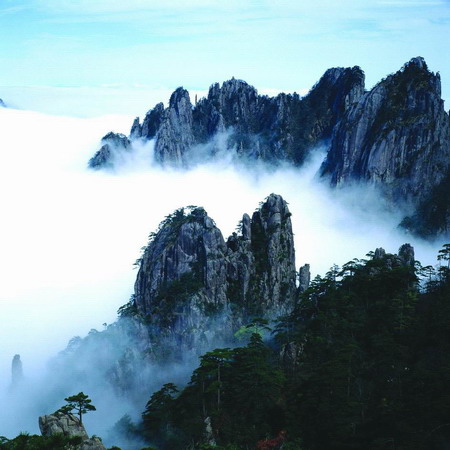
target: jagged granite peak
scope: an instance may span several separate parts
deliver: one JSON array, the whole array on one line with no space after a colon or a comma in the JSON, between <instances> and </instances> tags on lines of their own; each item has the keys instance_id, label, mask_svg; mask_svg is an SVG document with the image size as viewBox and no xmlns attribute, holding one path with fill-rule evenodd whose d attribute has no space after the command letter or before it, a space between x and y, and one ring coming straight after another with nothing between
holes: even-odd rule
<instances>
[{"instance_id":1,"label":"jagged granite peak","mask_svg":"<svg viewBox=\"0 0 450 450\"><path fill-rule=\"evenodd\" d=\"M244 214L240 225L241 233L235 233L225 242L221 233L213 221L201 207L182 208L169 215L161 224L158 231L150 236L150 242L143 252L135 285L134 303L139 313L144 316L157 328L183 341L193 334L198 337L217 332L224 336L232 337L231 331L250 318L256 316L276 317L292 310L297 296L295 278L295 261L292 227L287 203L279 195L271 194L251 216ZM216 330L210 329L214 320Z\"/></svg>"},{"instance_id":2,"label":"jagged granite peak","mask_svg":"<svg viewBox=\"0 0 450 450\"><path fill-rule=\"evenodd\" d=\"M242 80L233 78L220 84L216 83L211 86L207 97L191 104L188 91L181 87L175 90L166 109L161 102L148 112L142 124L137 118L133 123L130 134L130 139L155 139L155 158L158 163L181 166L188 166L199 159L204 160L223 150L231 153L235 158L258 159L275 163L286 161L302 164L312 148L321 141L330 138L332 129L347 108L364 93L364 74L358 66L351 68L337 68L328 70L306 96L302 98L297 94L280 94L275 97L260 95L254 87ZM221 140L221 147L214 142L214 137L226 132L225 144ZM196 148L208 143L208 151L197 155Z\"/></svg>"},{"instance_id":3,"label":"jagged granite peak","mask_svg":"<svg viewBox=\"0 0 450 450\"><path fill-rule=\"evenodd\" d=\"M255 274L253 282L255 291L252 295L260 298L261 312L269 311L271 315L279 313L285 314L292 308L296 293L296 283L295 256L291 217L286 201L279 195L271 194L257 211L253 213L251 226L252 230L251 246L255 260Z\"/></svg>"},{"instance_id":4,"label":"jagged granite peak","mask_svg":"<svg viewBox=\"0 0 450 450\"><path fill-rule=\"evenodd\" d=\"M146 140L153 139L161 125L164 113L164 107L163 103L158 103L154 108L148 111L143 121L142 125L139 124L139 118L135 119L132 127L130 133L130 139L142 138Z\"/></svg>"},{"instance_id":5,"label":"jagged granite peak","mask_svg":"<svg viewBox=\"0 0 450 450\"><path fill-rule=\"evenodd\" d=\"M289 210L287 204L280 195L271 194L253 214L251 220L248 215L244 215L241 224L242 234L233 233L226 242L230 250L229 256L228 273L228 295L232 304L239 305L251 315L262 315L273 317L289 312L293 307L296 301L295 264L295 257L292 228Z\"/></svg>"},{"instance_id":6,"label":"jagged granite peak","mask_svg":"<svg viewBox=\"0 0 450 450\"><path fill-rule=\"evenodd\" d=\"M139 138L142 136L142 126L141 126L139 117L136 117L133 122L130 132L130 138L131 140Z\"/></svg>"},{"instance_id":7,"label":"jagged granite peak","mask_svg":"<svg viewBox=\"0 0 450 450\"><path fill-rule=\"evenodd\" d=\"M158 309L162 308L172 294L171 289L179 284L183 291L181 296L196 293L200 291L206 302L210 302L212 306L219 308L225 307L227 302L225 291L226 277L225 263L224 259L227 249L222 234L213 221L202 208L196 207L178 209L163 221L158 232L152 237L151 241L144 251L135 285L135 292L136 304L139 312L146 315L153 314L158 314Z\"/></svg>"},{"instance_id":8,"label":"jagged granite peak","mask_svg":"<svg viewBox=\"0 0 450 450\"><path fill-rule=\"evenodd\" d=\"M94 436L90 439L83 425L77 417L69 413L56 412L52 414L39 417L39 426L42 436L51 436L57 434L61 434L68 437L77 437L81 438L81 443L76 446L76 450L107 450L99 438Z\"/></svg>"},{"instance_id":9,"label":"jagged granite peak","mask_svg":"<svg viewBox=\"0 0 450 450\"><path fill-rule=\"evenodd\" d=\"M299 285L298 288L300 293L306 291L309 287L311 279L310 266L310 264L306 264L302 266L301 266L299 270L299 274L298 277L299 281Z\"/></svg>"},{"instance_id":10,"label":"jagged granite peak","mask_svg":"<svg viewBox=\"0 0 450 450\"><path fill-rule=\"evenodd\" d=\"M364 181L380 187L386 196L393 201L416 204L427 197L433 188L445 178L450 163L450 136L449 117L445 111L441 94L440 75L430 72L423 58L418 57L410 60L396 73L387 77L360 98L358 102L349 108L333 131L330 149L322 168L322 174L330 177L332 184L339 186L348 184L354 181Z\"/></svg>"},{"instance_id":11,"label":"jagged granite peak","mask_svg":"<svg viewBox=\"0 0 450 450\"><path fill-rule=\"evenodd\" d=\"M399 248L398 255L400 261L401 261L402 265L407 266L414 267L415 265L415 254L414 249L409 243L405 243Z\"/></svg>"},{"instance_id":12,"label":"jagged granite peak","mask_svg":"<svg viewBox=\"0 0 450 450\"><path fill-rule=\"evenodd\" d=\"M131 149L131 142L124 134L118 133L110 132L104 136L101 141L102 146L89 161L88 166L93 169L98 169L106 167L114 167L115 158L125 152L129 152Z\"/></svg>"},{"instance_id":13,"label":"jagged granite peak","mask_svg":"<svg viewBox=\"0 0 450 450\"><path fill-rule=\"evenodd\" d=\"M178 87L171 96L168 108L164 112L161 119L161 123L156 133L155 152L155 160L160 163L167 163L182 166L187 164L188 160L188 153L195 143L195 138L193 132L193 119L192 106L188 91L181 87Z\"/></svg>"}]
</instances>

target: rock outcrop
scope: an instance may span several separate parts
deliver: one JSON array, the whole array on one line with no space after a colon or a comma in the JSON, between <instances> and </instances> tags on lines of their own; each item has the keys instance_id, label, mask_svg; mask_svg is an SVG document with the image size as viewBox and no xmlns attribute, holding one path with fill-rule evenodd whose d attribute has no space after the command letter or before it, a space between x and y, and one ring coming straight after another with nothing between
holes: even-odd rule
<instances>
[{"instance_id":1,"label":"rock outcrop","mask_svg":"<svg viewBox=\"0 0 450 450\"><path fill-rule=\"evenodd\" d=\"M376 249L373 253L373 260L377 261L382 261L383 265L384 265L390 269L397 267L405 267L414 268L416 262L414 248L408 243L404 243L399 249L397 254L392 254L388 253L381 247Z\"/></svg>"},{"instance_id":2,"label":"rock outcrop","mask_svg":"<svg viewBox=\"0 0 450 450\"><path fill-rule=\"evenodd\" d=\"M131 142L124 134L110 132L102 138L101 142L102 146L90 160L88 164L90 168L94 169L107 168L113 168L118 157L122 157L124 153L131 151Z\"/></svg>"},{"instance_id":3,"label":"rock outcrop","mask_svg":"<svg viewBox=\"0 0 450 450\"><path fill-rule=\"evenodd\" d=\"M310 264L306 264L302 266L301 266L299 270L299 291L300 293L305 291L309 288L311 279L310 268Z\"/></svg>"},{"instance_id":4,"label":"rock outcrop","mask_svg":"<svg viewBox=\"0 0 450 450\"><path fill-rule=\"evenodd\" d=\"M57 412L52 414L39 417L39 426L42 436L51 436L57 434L61 434L68 437L81 437L81 443L76 448L76 450L106 450L100 439L96 437L89 438L89 437L83 425L77 417L72 414Z\"/></svg>"},{"instance_id":5,"label":"rock outcrop","mask_svg":"<svg viewBox=\"0 0 450 450\"><path fill-rule=\"evenodd\" d=\"M164 334L172 336L178 342L188 346L199 345L202 339L210 342L215 336L224 339L232 337L232 331L253 317L262 316L272 318L290 311L296 301L295 264L293 237L290 215L286 202L279 195L271 194L251 218L245 214L240 225L241 233L235 233L225 242L221 233L212 220L202 208L192 207L178 210L163 221L158 231L153 235L142 256L135 286L134 304L139 314L146 317L152 327L156 327L158 335Z\"/></svg>"},{"instance_id":6,"label":"rock outcrop","mask_svg":"<svg viewBox=\"0 0 450 450\"><path fill-rule=\"evenodd\" d=\"M436 187L441 185L449 175L450 159L450 123L441 98L441 89L440 76L429 71L423 58L412 58L399 72L385 78L349 108L333 132L330 150L322 168L322 174L330 177L332 184L336 186L347 185L355 181L373 184L381 189L385 196L393 202L409 204L416 208L421 204L429 202Z\"/></svg>"},{"instance_id":7,"label":"rock outcrop","mask_svg":"<svg viewBox=\"0 0 450 450\"><path fill-rule=\"evenodd\" d=\"M302 98L297 94L281 94L273 98L259 94L254 87L241 80L233 79L224 82L221 87L218 82L211 86L207 96L192 105L188 92L180 86L172 95L167 109L160 103L148 112L142 124L137 117L131 127L130 139L155 139L155 160L164 165L188 166L200 159L203 161L221 151L231 152L235 158L254 158L272 162L289 161L299 165L304 161L313 146L321 141L330 137L333 127L340 119L349 106L358 100L364 92L364 74L358 66L353 68L336 68L328 70L306 96ZM113 163L109 158L107 152L103 152L90 167L99 167ZM214 138L221 135L225 136L219 143L214 142ZM205 153L204 145L209 144Z\"/></svg>"},{"instance_id":8,"label":"rock outcrop","mask_svg":"<svg viewBox=\"0 0 450 450\"><path fill-rule=\"evenodd\" d=\"M20 357L20 355L16 354L13 358L11 368L11 389L14 390L22 383L23 379L23 370L22 363Z\"/></svg>"},{"instance_id":9,"label":"rock outcrop","mask_svg":"<svg viewBox=\"0 0 450 450\"><path fill-rule=\"evenodd\" d=\"M0 97L0 107L4 107L5 109L6 105L2 99Z\"/></svg>"}]
</instances>

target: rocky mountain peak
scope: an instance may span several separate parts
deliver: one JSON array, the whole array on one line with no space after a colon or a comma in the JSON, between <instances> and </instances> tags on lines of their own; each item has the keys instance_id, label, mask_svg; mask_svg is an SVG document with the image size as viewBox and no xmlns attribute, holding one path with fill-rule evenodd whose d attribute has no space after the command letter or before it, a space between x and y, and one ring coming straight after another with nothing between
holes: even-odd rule
<instances>
[{"instance_id":1,"label":"rocky mountain peak","mask_svg":"<svg viewBox=\"0 0 450 450\"><path fill-rule=\"evenodd\" d=\"M417 56L419 57L415 57L411 58L411 60L405 64L404 68L406 68L413 65L414 66L418 67L419 69L423 69L427 71L428 71L428 67L423 57Z\"/></svg>"},{"instance_id":2,"label":"rocky mountain peak","mask_svg":"<svg viewBox=\"0 0 450 450\"><path fill-rule=\"evenodd\" d=\"M405 243L400 247L398 252L398 256L402 264L406 266L414 267L415 263L415 254L414 249L409 243Z\"/></svg>"},{"instance_id":3,"label":"rocky mountain peak","mask_svg":"<svg viewBox=\"0 0 450 450\"><path fill-rule=\"evenodd\" d=\"M137 135L135 132L135 138L142 138L148 140L154 138L162 123L165 108L163 103L158 103L154 108L147 112L141 127L137 129ZM133 128L132 126L131 134L133 134Z\"/></svg>"},{"instance_id":4,"label":"rocky mountain peak","mask_svg":"<svg viewBox=\"0 0 450 450\"><path fill-rule=\"evenodd\" d=\"M202 160L213 157L219 150L215 146L214 139L219 133L227 132L225 147L236 159L259 159L276 163L287 160L300 165L312 149L320 140L329 138L334 125L340 118L345 110L359 98L364 91L364 75L358 67L352 68L337 68L328 70L306 97L302 98L297 94L281 94L276 97L260 96L254 87L242 80L233 78L222 83L215 83L210 88L207 97L199 100L194 107L191 103L188 91L181 87L172 93L167 109L160 103L148 112L142 124L136 118L131 128L130 139L155 139L155 159L162 164L188 166L196 161L195 146L208 144L208 151L204 151L201 155ZM97 160L101 164L108 165L107 153L103 152L103 158Z\"/></svg>"},{"instance_id":5,"label":"rocky mountain peak","mask_svg":"<svg viewBox=\"0 0 450 450\"><path fill-rule=\"evenodd\" d=\"M136 281L134 301L138 312L149 320L156 327L182 340L187 335L199 339L208 329L211 335L216 334L231 338L231 330L255 316L274 317L292 310L296 300L296 275L292 227L287 204L280 195L271 194L251 216L244 214L240 226L240 233L235 233L225 242L219 229L203 208L191 207L178 209L162 222L157 232L150 236L150 241L142 256ZM241 312L237 315L230 314L237 306ZM215 332L210 331L214 321Z\"/></svg>"},{"instance_id":6,"label":"rocky mountain peak","mask_svg":"<svg viewBox=\"0 0 450 450\"><path fill-rule=\"evenodd\" d=\"M102 138L101 142L102 146L90 160L88 166L93 169L98 169L106 167L112 168L118 157L120 158L125 152L129 152L131 149L131 142L124 134L109 132Z\"/></svg>"},{"instance_id":7,"label":"rocky mountain peak","mask_svg":"<svg viewBox=\"0 0 450 450\"><path fill-rule=\"evenodd\" d=\"M6 107L6 105L2 99L0 97L0 107Z\"/></svg>"},{"instance_id":8,"label":"rocky mountain peak","mask_svg":"<svg viewBox=\"0 0 450 450\"><path fill-rule=\"evenodd\" d=\"M450 135L449 118L443 107L439 76L429 71L423 58L418 57L411 60L398 71L380 82L347 110L333 131L329 153L322 167L322 174L330 176L332 185L342 185L356 181L364 181L379 187L387 198L398 203L411 203L415 205L429 196L434 186L444 179L448 170L450 158Z\"/></svg>"},{"instance_id":9,"label":"rocky mountain peak","mask_svg":"<svg viewBox=\"0 0 450 450\"><path fill-rule=\"evenodd\" d=\"M182 87L178 87L172 94L169 101L169 108L173 108L178 114L186 105L190 105L192 107L190 99L189 92L185 89Z\"/></svg>"}]
</instances>

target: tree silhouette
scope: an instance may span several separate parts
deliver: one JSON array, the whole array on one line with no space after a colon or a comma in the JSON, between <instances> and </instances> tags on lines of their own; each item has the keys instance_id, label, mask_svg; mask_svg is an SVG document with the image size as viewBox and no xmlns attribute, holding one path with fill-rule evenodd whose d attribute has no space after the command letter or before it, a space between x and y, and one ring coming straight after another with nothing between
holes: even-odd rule
<instances>
[{"instance_id":1,"label":"tree silhouette","mask_svg":"<svg viewBox=\"0 0 450 450\"><path fill-rule=\"evenodd\" d=\"M68 413L72 413L74 409L79 416L80 424L82 424L82 415L90 411L95 411L96 407L90 403L93 401L87 395L82 392L72 396L70 396L64 399L68 404L60 408L58 412Z\"/></svg>"}]
</instances>

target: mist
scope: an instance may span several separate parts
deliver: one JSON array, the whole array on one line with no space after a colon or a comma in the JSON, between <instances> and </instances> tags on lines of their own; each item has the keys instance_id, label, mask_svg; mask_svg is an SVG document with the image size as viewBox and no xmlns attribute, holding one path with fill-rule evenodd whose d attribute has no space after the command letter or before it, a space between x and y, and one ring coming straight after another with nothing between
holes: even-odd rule
<instances>
[{"instance_id":1,"label":"mist","mask_svg":"<svg viewBox=\"0 0 450 450\"><path fill-rule=\"evenodd\" d=\"M65 347L72 336L86 336L90 330L113 329L117 309L130 299L136 274L133 265L149 235L164 217L179 207L189 205L203 206L221 230L225 239L233 232L243 213L252 213L269 193L280 194L288 201L294 230L297 267L309 262L313 274L324 274L333 263L340 265L356 257L363 258L367 252L380 246L393 253L406 241L416 249L416 258L424 264L435 264L437 252L444 242L429 243L413 238L397 228L403 211L389 209L375 190L360 187L332 190L316 175L325 154L326 148L316 148L307 164L301 170L288 165L270 169L263 164L250 167L236 164L227 157L196 165L187 171L160 167L153 162L153 142L135 145L134 152L124 158L119 156L117 169L110 171L90 171L86 163L99 147L100 138L111 130L127 134L133 119L132 115L113 115L90 118L78 118L0 108L1 161L0 178L2 223L0 237L1 302L0 335L0 400L9 389L12 357L21 354L26 382L19 398L0 411L0 435L12 437L21 431L38 432L37 416L50 413L63 404L63 398L82 390L89 394L98 410L86 419L88 434L101 434L132 407L122 399L113 397L108 387L98 390L102 380L67 380L63 387L59 385L57 371L49 379L45 369L48 361ZM154 372L155 389L164 382L184 379L191 368L182 364ZM43 398L43 385L54 393L53 398ZM66 392L67 383L73 383L71 392Z\"/></svg>"}]
</instances>

